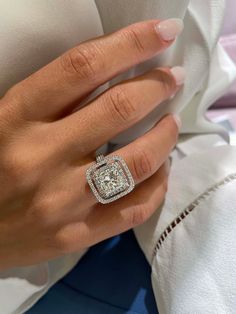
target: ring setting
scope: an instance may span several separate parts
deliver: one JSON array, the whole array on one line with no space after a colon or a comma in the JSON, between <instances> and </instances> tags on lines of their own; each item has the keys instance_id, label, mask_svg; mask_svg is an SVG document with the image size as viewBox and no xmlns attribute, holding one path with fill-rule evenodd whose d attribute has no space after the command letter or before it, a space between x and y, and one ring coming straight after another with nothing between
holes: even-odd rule
<instances>
[{"instance_id":1,"label":"ring setting","mask_svg":"<svg viewBox=\"0 0 236 314\"><path fill-rule=\"evenodd\" d=\"M100 203L105 204L112 202L128 194L134 189L135 185L132 175L124 159L119 156L112 156L106 157L102 155L98 155L96 158L96 162L91 167L87 169L86 174L87 181L93 193L97 199Z\"/></svg>"}]
</instances>

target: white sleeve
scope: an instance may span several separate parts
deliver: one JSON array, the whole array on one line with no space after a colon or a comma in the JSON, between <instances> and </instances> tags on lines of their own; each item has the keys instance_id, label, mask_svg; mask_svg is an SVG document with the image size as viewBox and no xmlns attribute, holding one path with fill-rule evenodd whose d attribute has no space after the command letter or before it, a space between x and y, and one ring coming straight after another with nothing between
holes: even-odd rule
<instances>
[{"instance_id":1,"label":"white sleeve","mask_svg":"<svg viewBox=\"0 0 236 314\"><path fill-rule=\"evenodd\" d=\"M157 304L160 314L215 313L226 314L235 313L236 303L236 248L235 244L236 232L236 161L236 147L225 145L206 149L200 152L195 152L179 161L173 162L169 183L169 190L164 204L147 223L139 227L135 231L139 243L152 267L152 282Z\"/></svg>"}]
</instances>

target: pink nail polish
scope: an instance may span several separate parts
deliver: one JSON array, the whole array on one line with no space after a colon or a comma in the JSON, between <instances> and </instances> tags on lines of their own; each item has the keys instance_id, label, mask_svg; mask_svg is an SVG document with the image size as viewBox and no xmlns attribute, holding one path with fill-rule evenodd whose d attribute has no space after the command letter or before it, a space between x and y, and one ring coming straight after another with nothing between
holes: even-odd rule
<instances>
[{"instance_id":1,"label":"pink nail polish","mask_svg":"<svg viewBox=\"0 0 236 314\"><path fill-rule=\"evenodd\" d=\"M185 67L177 66L172 68L170 69L172 70L170 70L172 74L175 79L177 87L178 86L180 86L184 84L186 77L186 72L184 68Z\"/></svg>"},{"instance_id":2,"label":"pink nail polish","mask_svg":"<svg viewBox=\"0 0 236 314\"><path fill-rule=\"evenodd\" d=\"M178 35L180 35L183 30L184 26L183 21L180 19L174 18L172 19L164 20L156 25L156 29L157 33L161 36L163 40L168 41L174 40Z\"/></svg>"}]
</instances>

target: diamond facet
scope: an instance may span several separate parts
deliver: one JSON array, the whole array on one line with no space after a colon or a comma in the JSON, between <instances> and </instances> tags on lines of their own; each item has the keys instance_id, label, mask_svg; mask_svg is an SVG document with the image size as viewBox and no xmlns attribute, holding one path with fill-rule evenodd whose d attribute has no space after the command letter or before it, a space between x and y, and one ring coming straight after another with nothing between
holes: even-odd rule
<instances>
[{"instance_id":1,"label":"diamond facet","mask_svg":"<svg viewBox=\"0 0 236 314\"><path fill-rule=\"evenodd\" d=\"M104 203L109 203L127 194L133 190L134 186L134 181L128 167L125 162L121 157L117 156L113 156L111 157L106 157L99 159L97 163L96 163L88 169L86 174L89 185L99 202Z\"/></svg>"}]
</instances>

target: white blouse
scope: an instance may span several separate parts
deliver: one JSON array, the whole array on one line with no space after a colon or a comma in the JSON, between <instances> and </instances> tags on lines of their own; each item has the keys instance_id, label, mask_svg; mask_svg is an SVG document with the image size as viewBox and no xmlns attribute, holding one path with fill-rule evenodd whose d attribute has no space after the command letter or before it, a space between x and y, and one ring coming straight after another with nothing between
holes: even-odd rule
<instances>
[{"instance_id":1,"label":"white blouse","mask_svg":"<svg viewBox=\"0 0 236 314\"><path fill-rule=\"evenodd\" d=\"M207 108L219 97L223 94L236 75L235 67L217 42L224 12L224 0L201 1L197 0L132 0L128 1L92 0L45 0L37 1L23 0L19 1L7 0L0 0L0 37L1 41L0 54L0 95L4 94L8 88L38 69L81 41L110 32L134 22L147 19L177 17L184 19L185 29L174 45L163 54L137 67L113 80L110 84L139 73L156 65L184 65L187 71L187 81L183 89L174 99L157 109L141 123L111 141L119 145L123 145L146 131L167 112L181 111L183 125L179 144L173 154L174 161L172 167L169 184L169 190L164 204L148 222L135 229L136 237L152 268L152 284L158 307L160 313L197 313L234 313L236 306L236 249L234 244L236 216L235 210L236 198L236 148L228 146L216 133L227 139L227 135L224 130L208 121L204 115ZM30 267L12 269L0 274L0 314L23 313L37 301L50 287L73 267L85 252L82 252ZM189 138L183 135L191 132Z\"/></svg>"}]
</instances>

